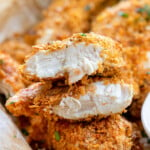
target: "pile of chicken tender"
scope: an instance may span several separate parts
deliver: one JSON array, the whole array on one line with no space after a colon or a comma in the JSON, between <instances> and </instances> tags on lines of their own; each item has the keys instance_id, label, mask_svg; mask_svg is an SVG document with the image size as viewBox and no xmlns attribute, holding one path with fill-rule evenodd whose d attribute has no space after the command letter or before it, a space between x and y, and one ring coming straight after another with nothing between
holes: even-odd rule
<instances>
[{"instance_id":1,"label":"pile of chicken tender","mask_svg":"<svg viewBox=\"0 0 150 150\"><path fill-rule=\"evenodd\" d=\"M144 150L149 144L150 139L147 138L142 125L140 116L142 105L150 90L150 0L68 0L53 0L43 12L43 17L34 25L22 33L18 33L13 36L9 37L0 43L0 95L6 98L5 106L12 116L16 117L16 123L28 142L34 150L42 149L49 150Z\"/></svg>"}]
</instances>

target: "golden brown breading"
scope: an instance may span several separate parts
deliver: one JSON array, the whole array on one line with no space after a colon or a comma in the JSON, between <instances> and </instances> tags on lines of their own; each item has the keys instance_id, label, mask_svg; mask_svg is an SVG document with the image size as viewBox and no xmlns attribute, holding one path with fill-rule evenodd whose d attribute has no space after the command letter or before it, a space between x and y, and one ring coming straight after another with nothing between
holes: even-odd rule
<instances>
[{"instance_id":1,"label":"golden brown breading","mask_svg":"<svg viewBox=\"0 0 150 150\"><path fill-rule=\"evenodd\" d=\"M93 16L94 15L101 10L107 5L110 5L114 3L119 0L107 0L107 2L104 0L58 0L54 0L49 7L45 12L43 21L38 24L35 28L38 37L37 39L37 43L46 43L52 40L64 39L66 37L70 36L74 33L82 32L86 32L89 31L90 27L91 20Z\"/></svg>"},{"instance_id":2,"label":"golden brown breading","mask_svg":"<svg viewBox=\"0 0 150 150\"><path fill-rule=\"evenodd\" d=\"M128 1L123 1L111 8L108 8L105 10L99 15L97 17L93 23L92 31L104 35L111 37L116 40L120 41L123 44L124 48L123 52L125 57L126 57L128 64L133 72L133 76L136 83L137 82L139 86L140 91L141 91L138 96L134 98L135 100L133 103L133 105L130 110L132 111L131 114L136 117L137 117L141 116L139 114L141 106L146 95L149 90L150 92L149 85L149 81L148 81L150 77L149 73L150 69L149 65L145 67L144 63L147 62L147 64L149 64L148 56L150 44L149 45L150 37L149 31L150 21L149 11L150 9L150 1L148 0L126 0Z\"/></svg>"},{"instance_id":3,"label":"golden brown breading","mask_svg":"<svg viewBox=\"0 0 150 150\"><path fill-rule=\"evenodd\" d=\"M150 6L150 1L148 0L126 0L128 1L123 1L111 8L108 8L98 15L96 19L93 23L93 26L92 31L111 37L119 41L124 45L129 46L143 45L143 47L148 48L149 44L149 40L150 38L148 26L149 24L149 18L148 10Z\"/></svg>"},{"instance_id":4,"label":"golden brown breading","mask_svg":"<svg viewBox=\"0 0 150 150\"><path fill-rule=\"evenodd\" d=\"M99 121L98 120L94 120L90 122L70 123L66 121L60 120L62 121L56 121L50 122L49 129L50 140L52 143L52 148L56 150L61 150L59 149L68 150L119 150L130 150L134 144L134 139L136 138L137 134L134 130L131 123L130 123L119 115L115 115L104 119Z\"/></svg>"},{"instance_id":5,"label":"golden brown breading","mask_svg":"<svg viewBox=\"0 0 150 150\"><path fill-rule=\"evenodd\" d=\"M0 50L1 50L5 52L6 52L12 56L12 58L14 58L17 62L22 64L24 61L25 56L29 54L30 53L32 48L30 47L32 46L27 45L25 42L17 40L9 40L7 41L6 41L1 44L0 45Z\"/></svg>"},{"instance_id":6,"label":"golden brown breading","mask_svg":"<svg viewBox=\"0 0 150 150\"><path fill-rule=\"evenodd\" d=\"M24 86L24 85L22 81L21 77L18 72L17 67L18 69L18 65L16 61L15 63L15 60L14 60L7 54L3 52L0 52L0 93L5 95L7 97L14 95L17 91L25 87Z\"/></svg>"},{"instance_id":7,"label":"golden brown breading","mask_svg":"<svg viewBox=\"0 0 150 150\"><path fill-rule=\"evenodd\" d=\"M122 50L121 45L109 38L104 36L102 36L92 33L82 34L84 33L78 33L65 40L61 41L57 41L47 44L40 45L34 47L34 50L30 56L26 59L26 63L22 67L22 71L24 76L29 79L34 80L57 80L61 78L66 80L66 83L71 84L76 82L82 79L86 75L93 75L97 73L103 73L105 69L112 73L114 75L114 71L112 72L113 68L118 70L126 64L122 55Z\"/></svg>"},{"instance_id":8,"label":"golden brown breading","mask_svg":"<svg viewBox=\"0 0 150 150\"><path fill-rule=\"evenodd\" d=\"M44 118L39 115L41 114L33 114L35 115L29 117L31 118L27 120L25 119L20 122L24 124L19 126L20 127L26 137L27 140L33 148L34 149L42 148L46 148L48 150L54 148L54 149L73 150L83 149L90 150L92 149L97 150L99 148L103 150L107 149L126 150L130 150L132 146L132 150L143 150L142 147L139 142L139 138L141 137L139 130L136 125L129 122L119 115L114 115L104 119L100 120L95 120L95 119L90 122L77 122L71 123L65 120L55 120L51 121Z\"/></svg>"}]
</instances>

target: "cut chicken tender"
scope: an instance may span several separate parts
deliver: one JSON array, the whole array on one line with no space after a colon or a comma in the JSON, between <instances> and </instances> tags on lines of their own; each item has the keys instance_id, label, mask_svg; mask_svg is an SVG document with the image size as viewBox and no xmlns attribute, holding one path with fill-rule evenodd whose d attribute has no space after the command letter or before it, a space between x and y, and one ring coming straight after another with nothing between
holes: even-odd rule
<instances>
[{"instance_id":1,"label":"cut chicken tender","mask_svg":"<svg viewBox=\"0 0 150 150\"><path fill-rule=\"evenodd\" d=\"M50 123L49 128L50 141L52 142L52 148L56 150L62 150L60 149L67 150L118 150L131 150L134 144L134 139L137 138L137 134L134 130L132 124L130 123L122 117L118 115L116 115L104 119L100 121L99 120L95 120L91 122L70 123L64 120L52 122Z\"/></svg>"},{"instance_id":2,"label":"cut chicken tender","mask_svg":"<svg viewBox=\"0 0 150 150\"><path fill-rule=\"evenodd\" d=\"M22 81L21 77L18 73L17 69L18 65L16 61L11 58L8 54L1 52L0 53L0 93L5 95L6 97L13 96L19 89L24 88L24 85Z\"/></svg>"},{"instance_id":3,"label":"cut chicken tender","mask_svg":"<svg viewBox=\"0 0 150 150\"><path fill-rule=\"evenodd\" d=\"M89 31L91 22L91 20L96 13L102 10L105 6L106 5L110 5L116 2L118 0L107 0L107 2L105 2L105 0L66 0L53 0L48 9L44 12L44 18L35 28L35 32L37 35L36 44L47 43L51 40L59 40L67 37L72 35L74 33L85 32Z\"/></svg>"},{"instance_id":4,"label":"cut chicken tender","mask_svg":"<svg viewBox=\"0 0 150 150\"><path fill-rule=\"evenodd\" d=\"M23 65L22 70L24 76L30 79L35 80L54 80L62 78L66 80L68 84L74 83L82 79L86 75L92 75L98 73L103 73L104 69L114 68L119 68L125 65L125 62L122 56L121 50L121 46L110 38L91 33L88 34L78 33L67 39L66 40L53 42L49 44L34 47L35 50L32 53L26 60L25 65Z\"/></svg>"},{"instance_id":5,"label":"cut chicken tender","mask_svg":"<svg viewBox=\"0 0 150 150\"><path fill-rule=\"evenodd\" d=\"M17 62L22 64L24 61L25 56L29 54L30 53L32 48L29 45L22 41L16 40L9 40L7 41L6 41L1 44L0 45L0 50L1 50L5 52L6 52L12 56L12 58L16 60Z\"/></svg>"},{"instance_id":6,"label":"cut chicken tender","mask_svg":"<svg viewBox=\"0 0 150 150\"><path fill-rule=\"evenodd\" d=\"M24 115L29 116L34 113L38 113L42 114L50 119L53 114L58 117L73 120L78 120L83 119L90 118L94 116L98 116L100 118L111 115L112 114L121 113L130 105L134 94L134 90L132 84L128 84L121 81L112 83L110 79L101 80L92 82L87 85L78 85L78 84L71 86L55 87L51 87L51 85L42 83L38 83L34 84L28 88L24 89L20 91L13 97L8 100L6 105L9 111L16 115Z\"/></svg>"}]
</instances>

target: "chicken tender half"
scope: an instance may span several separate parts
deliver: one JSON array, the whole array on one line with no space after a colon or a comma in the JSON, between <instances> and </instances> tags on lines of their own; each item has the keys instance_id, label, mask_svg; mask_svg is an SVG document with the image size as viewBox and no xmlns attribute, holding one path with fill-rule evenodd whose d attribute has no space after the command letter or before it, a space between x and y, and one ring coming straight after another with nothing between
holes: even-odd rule
<instances>
[{"instance_id":1,"label":"chicken tender half","mask_svg":"<svg viewBox=\"0 0 150 150\"><path fill-rule=\"evenodd\" d=\"M126 83L122 80L114 81L110 79L98 79L86 85L82 85L76 84L71 86L53 87L47 83L36 83L27 88L20 91L13 97L8 100L6 106L10 112L17 116L22 115L29 116L36 113L43 115L47 118L54 118L51 116L58 116L58 118L62 118L72 120L86 120L96 116L100 118L108 116L114 114L118 113L122 113L125 109L125 108L129 106L132 100L134 93L133 85L129 83Z\"/></svg>"},{"instance_id":2,"label":"chicken tender half","mask_svg":"<svg viewBox=\"0 0 150 150\"><path fill-rule=\"evenodd\" d=\"M134 131L132 124L130 123L122 117L118 115L116 115L104 119L100 121L96 120L91 122L71 123L64 121L65 120L51 122L49 126L49 130L50 140L52 144L52 148L56 150L61 150L59 149L68 150L119 150L131 150L134 145L135 140L137 137L137 131ZM139 150L138 148L141 146L136 145L136 148L133 150Z\"/></svg>"},{"instance_id":3,"label":"chicken tender half","mask_svg":"<svg viewBox=\"0 0 150 150\"><path fill-rule=\"evenodd\" d=\"M87 34L79 33L65 40L53 42L49 44L36 46L35 45L34 50L31 55L27 58L25 63L22 67L22 71L24 76L32 80L50 80L65 79L68 84L74 83L80 80L86 75L92 75L98 73L102 73L106 68L109 72L112 68L116 69L125 66L125 62L122 56L121 50L122 50L120 45L111 39L109 38L92 33ZM114 74L114 72L111 73Z\"/></svg>"},{"instance_id":4,"label":"chicken tender half","mask_svg":"<svg viewBox=\"0 0 150 150\"><path fill-rule=\"evenodd\" d=\"M24 88L24 85L20 76L18 73L17 69L18 65L16 61L11 58L8 54L1 52L0 53L0 93L5 95L6 97L13 96L16 92L22 88Z\"/></svg>"},{"instance_id":5,"label":"chicken tender half","mask_svg":"<svg viewBox=\"0 0 150 150\"><path fill-rule=\"evenodd\" d=\"M22 64L24 62L25 56L29 54L30 53L32 48L29 45L22 41L14 40L10 40L6 41L1 44L0 45L0 49L5 52L6 52L12 56L12 58L14 58L17 62Z\"/></svg>"},{"instance_id":6,"label":"chicken tender half","mask_svg":"<svg viewBox=\"0 0 150 150\"><path fill-rule=\"evenodd\" d=\"M103 9L106 5L110 5L114 3L119 0L107 0L107 2L104 0L70 0L54 0L50 5L48 9L45 11L44 15L44 19L35 27L35 31L37 35L37 38L36 43L46 43L50 41L51 40L56 40L65 38L72 35L74 33L82 32L86 32L89 31L92 17L98 12Z\"/></svg>"}]
</instances>

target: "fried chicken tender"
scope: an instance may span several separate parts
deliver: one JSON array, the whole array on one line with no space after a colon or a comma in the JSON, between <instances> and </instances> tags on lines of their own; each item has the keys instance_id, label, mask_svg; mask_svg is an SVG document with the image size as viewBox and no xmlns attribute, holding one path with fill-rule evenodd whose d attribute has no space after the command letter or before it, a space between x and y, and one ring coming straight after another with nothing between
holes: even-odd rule
<instances>
[{"instance_id":1,"label":"fried chicken tender","mask_svg":"<svg viewBox=\"0 0 150 150\"><path fill-rule=\"evenodd\" d=\"M122 80L115 81L110 79L96 79L96 82L92 78L92 82L86 85L75 84L71 86L53 87L48 83L36 83L32 85L28 88L20 90L15 96L7 100L6 106L10 112L17 116L21 115L30 116L36 113L41 114L50 119L53 115L59 117L57 118L62 118L72 120L88 120L96 115L100 118L108 116L112 114L121 113L125 110L126 107L130 105L134 94L133 84L127 83Z\"/></svg>"},{"instance_id":2,"label":"fried chicken tender","mask_svg":"<svg viewBox=\"0 0 150 150\"><path fill-rule=\"evenodd\" d=\"M140 109L145 98L147 94L150 90L149 85L150 85L149 81L150 77L149 73L150 71L150 54L150 48L149 50L150 44L149 45L150 37L149 30L150 22L150 18L149 14L150 6L150 1L148 0L126 0L128 1L123 1L111 8L108 8L105 10L93 21L92 30L93 31L100 34L111 37L116 40L121 42L124 46L123 53L127 60L128 64L133 72L133 76L135 81L139 86L140 92L138 96L134 98L133 104L130 109L131 113L134 117L139 117L140 115Z\"/></svg>"},{"instance_id":3,"label":"fried chicken tender","mask_svg":"<svg viewBox=\"0 0 150 150\"><path fill-rule=\"evenodd\" d=\"M56 150L61 150L59 149L68 150L119 150L131 150L134 145L134 142L137 137L137 131L134 131L132 124L130 123L122 117L118 115L116 115L104 119L99 121L100 120L95 120L91 122L70 123L64 120L51 122L49 126L49 130L50 140L52 143L52 148ZM137 148L140 146L136 145L137 149L136 147L134 150L138 150Z\"/></svg>"},{"instance_id":4,"label":"fried chicken tender","mask_svg":"<svg viewBox=\"0 0 150 150\"><path fill-rule=\"evenodd\" d=\"M13 96L16 92L22 88L24 88L24 85L22 81L21 77L18 73L17 69L18 65L16 61L15 63L15 60L14 60L7 54L3 52L0 52L0 93L5 95L6 97Z\"/></svg>"},{"instance_id":5,"label":"fried chicken tender","mask_svg":"<svg viewBox=\"0 0 150 150\"><path fill-rule=\"evenodd\" d=\"M98 73L103 73L106 68L110 73L112 68L117 69L121 68L121 67L125 66L125 62L123 58L121 50L121 46L116 42L109 38L92 33L82 34L83 33L78 33L65 40L61 41L56 41L49 44L43 45L35 46L33 51L30 56L26 59L25 63L22 67L22 72L25 77L32 80L52 80L65 79L68 84L74 83L82 79L86 75L94 75ZM111 74L114 74L113 70Z\"/></svg>"},{"instance_id":6,"label":"fried chicken tender","mask_svg":"<svg viewBox=\"0 0 150 150\"><path fill-rule=\"evenodd\" d=\"M30 1L24 0L19 1L17 0L0 0L1 5L0 6L0 42L2 42L6 40L6 39L13 38L14 34L18 33L20 34L25 32L39 21L41 17L41 12L45 6L46 4L47 6L50 2L50 0L44 0L41 4L41 0L28 0Z\"/></svg>"},{"instance_id":7,"label":"fried chicken tender","mask_svg":"<svg viewBox=\"0 0 150 150\"><path fill-rule=\"evenodd\" d=\"M29 54L30 53L32 48L29 45L22 41L16 40L10 40L6 41L1 44L0 45L0 49L5 52L6 52L11 55L11 57L15 59L18 63L22 64L24 62L25 56Z\"/></svg>"},{"instance_id":8,"label":"fried chicken tender","mask_svg":"<svg viewBox=\"0 0 150 150\"><path fill-rule=\"evenodd\" d=\"M119 0L107 0L107 2L104 0L70 0L54 0L49 7L45 12L43 21L38 24L35 28L35 32L37 33L37 38L36 42L37 44L42 43L46 43L50 41L51 40L55 40L62 39L66 37L70 36L74 33L82 32L86 32L89 31L90 27L91 20L94 15L105 7L105 5L111 5L117 1Z\"/></svg>"}]
</instances>

